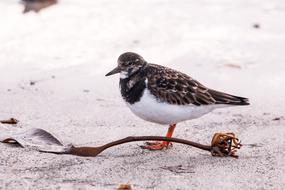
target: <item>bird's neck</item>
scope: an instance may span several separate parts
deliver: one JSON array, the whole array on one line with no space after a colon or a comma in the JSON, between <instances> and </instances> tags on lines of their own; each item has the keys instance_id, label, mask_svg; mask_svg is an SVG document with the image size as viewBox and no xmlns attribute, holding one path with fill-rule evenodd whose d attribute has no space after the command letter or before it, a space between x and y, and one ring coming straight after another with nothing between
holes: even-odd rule
<instances>
[{"instance_id":1,"label":"bird's neck","mask_svg":"<svg viewBox=\"0 0 285 190\"><path fill-rule=\"evenodd\" d=\"M146 87L146 69L144 66L137 71L129 76L126 75L126 73L121 73L120 76L120 84L121 94L125 101L126 101L131 104L133 104L139 101L143 94L144 90Z\"/></svg>"}]
</instances>

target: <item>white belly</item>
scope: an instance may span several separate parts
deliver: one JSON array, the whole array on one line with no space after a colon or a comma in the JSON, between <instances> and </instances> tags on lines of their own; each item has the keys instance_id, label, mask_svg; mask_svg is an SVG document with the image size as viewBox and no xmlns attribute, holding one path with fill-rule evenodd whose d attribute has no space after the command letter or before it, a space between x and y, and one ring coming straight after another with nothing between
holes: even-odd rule
<instances>
[{"instance_id":1,"label":"white belly","mask_svg":"<svg viewBox=\"0 0 285 190\"><path fill-rule=\"evenodd\" d=\"M152 122L162 124L175 124L182 121L194 119L206 114L212 111L213 109L222 107L226 107L226 105L207 105L203 106L187 105L173 105L165 103L159 102L156 99L149 91L147 88L144 92L144 93L139 102L137 102L134 104L127 104L128 106L134 114L143 119Z\"/></svg>"}]
</instances>

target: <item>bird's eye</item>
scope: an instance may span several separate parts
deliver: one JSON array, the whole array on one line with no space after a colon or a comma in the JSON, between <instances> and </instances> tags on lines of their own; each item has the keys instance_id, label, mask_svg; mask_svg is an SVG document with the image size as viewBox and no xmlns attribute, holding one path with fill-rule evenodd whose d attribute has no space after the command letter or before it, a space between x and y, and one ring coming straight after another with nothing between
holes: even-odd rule
<instances>
[{"instance_id":1,"label":"bird's eye","mask_svg":"<svg viewBox=\"0 0 285 190\"><path fill-rule=\"evenodd\" d=\"M133 64L132 63L131 61L128 61L124 63L125 66L129 66Z\"/></svg>"}]
</instances>

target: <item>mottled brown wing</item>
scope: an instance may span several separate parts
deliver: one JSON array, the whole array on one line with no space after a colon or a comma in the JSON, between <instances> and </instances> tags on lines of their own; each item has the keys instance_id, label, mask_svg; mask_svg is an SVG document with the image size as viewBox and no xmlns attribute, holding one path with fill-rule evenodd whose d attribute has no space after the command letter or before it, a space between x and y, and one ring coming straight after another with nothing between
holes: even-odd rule
<instances>
[{"instance_id":1,"label":"mottled brown wing","mask_svg":"<svg viewBox=\"0 0 285 190\"><path fill-rule=\"evenodd\" d=\"M150 63L147 76L148 82L148 88L153 95L159 100L163 102L167 102L171 104L184 105L194 104L195 105L204 105L215 104L215 100L208 91L208 89L197 81L193 79L187 75L177 71L168 68L153 64Z\"/></svg>"},{"instance_id":2,"label":"mottled brown wing","mask_svg":"<svg viewBox=\"0 0 285 190\"><path fill-rule=\"evenodd\" d=\"M153 95L160 101L178 105L188 105L193 104L198 106L201 105L221 104L242 105L248 105L248 99L239 97L209 89L197 81L193 79L189 76L185 74L166 67L161 66L153 64L149 64L148 69L147 75L148 83L148 88Z\"/></svg>"}]
</instances>

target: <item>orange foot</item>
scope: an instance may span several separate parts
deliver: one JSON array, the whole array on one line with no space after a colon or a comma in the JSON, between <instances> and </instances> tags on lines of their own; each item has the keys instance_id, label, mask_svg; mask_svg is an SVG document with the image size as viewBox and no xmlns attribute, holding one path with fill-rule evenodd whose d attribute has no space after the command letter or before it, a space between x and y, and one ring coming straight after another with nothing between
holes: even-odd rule
<instances>
[{"instance_id":1,"label":"orange foot","mask_svg":"<svg viewBox=\"0 0 285 190\"><path fill-rule=\"evenodd\" d=\"M153 150L161 150L169 148L171 145L172 147L172 143L167 142L163 141L159 141L155 142L146 142L146 145L145 146L141 146L142 149Z\"/></svg>"}]
</instances>

